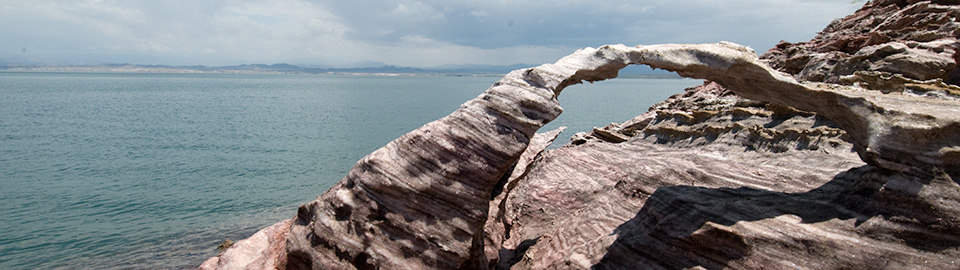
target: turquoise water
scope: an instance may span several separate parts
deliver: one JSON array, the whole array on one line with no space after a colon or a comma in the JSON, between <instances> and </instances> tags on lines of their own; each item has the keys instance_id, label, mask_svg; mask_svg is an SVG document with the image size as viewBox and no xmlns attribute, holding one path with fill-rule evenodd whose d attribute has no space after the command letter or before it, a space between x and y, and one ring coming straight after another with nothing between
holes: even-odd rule
<instances>
[{"instance_id":1,"label":"turquoise water","mask_svg":"<svg viewBox=\"0 0 960 270\"><path fill-rule=\"evenodd\" d=\"M191 268L218 252L214 249L223 239L241 239L263 227L294 215L296 206L313 199L341 178L358 159L408 131L446 115L493 84L499 77L415 77L296 75L56 73L0 72L0 231L0 269L168 269ZM675 79L621 79L567 88L559 99L566 112L547 128L563 125L571 127L562 138L613 122L621 122L646 111L647 107L700 81Z\"/></svg>"}]
</instances>

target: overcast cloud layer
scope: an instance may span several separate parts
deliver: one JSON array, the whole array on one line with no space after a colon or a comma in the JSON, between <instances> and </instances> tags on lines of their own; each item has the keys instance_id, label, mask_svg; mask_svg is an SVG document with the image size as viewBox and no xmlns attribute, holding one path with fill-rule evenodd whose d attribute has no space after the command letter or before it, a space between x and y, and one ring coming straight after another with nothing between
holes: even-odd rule
<instances>
[{"instance_id":1,"label":"overcast cloud layer","mask_svg":"<svg viewBox=\"0 0 960 270\"><path fill-rule=\"evenodd\" d=\"M537 64L551 62L579 48L611 44L703 43L725 40L749 46L761 53L782 40L794 42L808 40L831 21L855 11L862 3L853 3L849 0L749 0L735 1L713 0L586 1L572 0L537 1L517 0L509 1L315 0L218 1L174 0L169 1L135 0L114 1L108 0L0 0L0 63L92 64L119 63L181 65L228 65L252 63L287 63L303 65L348 66L372 62L403 66L428 67L449 64Z\"/></svg>"}]
</instances>

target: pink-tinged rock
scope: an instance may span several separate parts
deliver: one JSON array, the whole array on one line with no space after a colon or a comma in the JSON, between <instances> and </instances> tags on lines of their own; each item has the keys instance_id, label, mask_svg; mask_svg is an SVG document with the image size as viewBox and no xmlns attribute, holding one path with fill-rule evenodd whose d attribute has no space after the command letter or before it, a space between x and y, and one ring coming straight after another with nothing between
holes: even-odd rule
<instances>
[{"instance_id":1,"label":"pink-tinged rock","mask_svg":"<svg viewBox=\"0 0 960 270\"><path fill-rule=\"evenodd\" d=\"M945 170L953 172L960 170L960 102L953 99L940 99L901 94L885 94L881 91L870 91L862 88L830 84L800 83L787 74L774 70L761 62L750 49L730 43L692 45L661 45L628 47L621 45L608 45L591 52L597 56L591 61L606 61L621 68L629 64L640 64L678 72L681 76L706 79L716 82L738 95L750 99L814 112L835 122L849 135L862 159L868 163L892 170L901 171L917 168L924 170ZM607 78L598 73L593 78L597 80Z\"/></svg>"},{"instance_id":2,"label":"pink-tinged rock","mask_svg":"<svg viewBox=\"0 0 960 270\"><path fill-rule=\"evenodd\" d=\"M485 234L494 189L514 168L536 130L561 113L555 97L565 87L585 80L594 81L616 77L618 70L630 64L642 64L675 71L684 76L713 80L740 96L785 107L780 111L801 112L789 107L815 112L841 127L863 160L878 167L904 173L915 171L929 174L960 169L958 127L960 101L891 94L838 85L802 83L761 63L755 54L745 47L728 43L692 45L661 45L630 47L615 45L584 49L551 64L511 73L477 98L466 103L454 113L405 135L363 158L343 180L314 201L299 208L287 238L287 267L294 269L363 269L374 267L397 269L486 269L494 260L486 246L493 238ZM632 176L614 174L620 164L644 164L626 159L589 161L582 160L553 168L558 172L569 174L599 170L605 181ZM566 182L553 175L547 179L539 196L561 205L587 205L577 196L548 190ZM521 250L536 238L509 238L502 248L501 253ZM791 135L790 129L778 130L753 129L757 138ZM715 172L725 160L721 154L718 160L703 159L704 169ZM546 224L527 222L524 226L511 226L534 231L550 229ZM603 210L606 203L587 208L616 218L624 215ZM581 189L602 188L608 183L578 183ZM644 155L655 150L639 146L629 155ZM816 137L833 131L829 128L803 136ZM587 254L579 254L577 262L594 262ZM760 175L776 174L774 169L755 172ZM543 217L530 214L535 219L541 219L556 213L542 212ZM774 157L754 156L750 160L763 161ZM670 165L685 169L696 164L678 164ZM824 180L834 170L813 178ZM619 202L615 197L604 197L601 201ZM604 227L589 226L596 232L605 231ZM689 118L694 120L706 118L692 113ZM533 235L528 232L520 231L509 235ZM803 157L801 164L815 164ZM745 167L757 167L761 164L746 163ZM672 119L688 119L673 113ZM514 262L518 256L514 256L502 262ZM732 126L739 131L750 127ZM599 214L591 214L584 217L597 218ZM731 112L732 117L745 112ZM682 157L693 159L685 152ZM694 124L685 120L682 125Z\"/></svg>"},{"instance_id":3,"label":"pink-tinged rock","mask_svg":"<svg viewBox=\"0 0 960 270\"><path fill-rule=\"evenodd\" d=\"M199 268L200 270L231 269L284 269L286 264L286 240L292 220L286 220L260 230L248 238L236 242L219 255L211 258L204 262Z\"/></svg>"},{"instance_id":4,"label":"pink-tinged rock","mask_svg":"<svg viewBox=\"0 0 960 270\"><path fill-rule=\"evenodd\" d=\"M838 83L841 77L851 75L858 71L875 71L901 74L908 78L919 80L941 79L952 84L960 84L960 69L957 61L960 48L960 23L956 20L960 15L960 1L871 1L855 13L831 23L811 41L796 43L782 42L765 53L761 58L776 69L795 75L802 80Z\"/></svg>"},{"instance_id":5,"label":"pink-tinged rock","mask_svg":"<svg viewBox=\"0 0 960 270\"><path fill-rule=\"evenodd\" d=\"M485 256L488 261L487 267L492 268L499 263L503 240L506 234L508 224L505 216L507 201L505 200L513 190L526 175L534 161L539 158L541 154L559 135L566 127L561 127L552 131L536 134L527 149L522 155L507 178L503 179L494 190L492 194L492 199L489 205L488 218L484 226L484 236Z\"/></svg>"},{"instance_id":6,"label":"pink-tinged rock","mask_svg":"<svg viewBox=\"0 0 960 270\"><path fill-rule=\"evenodd\" d=\"M615 76L621 65L603 60L589 51L582 51L552 64L511 72L485 92L448 116L430 123L395 140L360 160L344 179L314 201L299 208L287 242L287 267L297 269L364 269L377 267L389 269L487 269L484 231L493 191L502 178L510 173L540 127L552 120L561 112L556 96L566 86L599 77Z\"/></svg>"},{"instance_id":7,"label":"pink-tinged rock","mask_svg":"<svg viewBox=\"0 0 960 270\"><path fill-rule=\"evenodd\" d=\"M811 145L789 141L799 138L835 138L841 128L862 160L883 169L866 168L844 181L858 181L863 173L884 173L882 169L912 177L911 173L948 176L960 167L959 112L960 102L896 94L838 85L802 83L761 63L755 54L745 47L728 43L689 45L661 45L630 47L615 45L583 49L552 64L512 72L494 86L447 117L437 120L401 137L362 159L341 182L297 211L286 242L286 267L293 269L363 269L374 268L405 269L487 269L494 261L507 266L530 256L522 251L541 241L555 253L560 248L574 248L567 243L582 243L586 253L570 254L572 267L601 262L594 259L613 243L611 237L589 237L601 233L612 235L606 226L627 220L631 212L649 203L600 194L612 186L637 188L618 191L640 196L655 186L680 184L656 180L639 186L628 180L646 177L639 173L664 174L671 180L718 181L717 187L763 181L782 181L802 195L796 180L827 185L839 171L849 169L850 159L803 155L797 157L754 155L727 156L723 145L710 145L729 131L746 131L753 135L739 138L761 138L755 145ZM703 119L760 115L778 125L788 123L784 129L734 123L685 130L706 140L706 148L692 150L660 149L632 142L624 133L614 134L632 148L607 158L597 152L542 170L543 179L526 199L511 199L515 191L509 192L504 210L513 205L535 204L536 199L562 206L558 212L546 206L517 211L511 222L504 219L504 242L500 249L501 258L494 258L499 224L487 234L486 229L496 186L513 171L537 129L561 113L556 97L564 87L586 80L593 81L616 77L618 70L630 64L640 64L675 71L684 76L713 80L739 96L770 103L770 115L745 107L725 113L716 112L664 113L655 125L648 121L649 138L664 143L662 134L684 134L684 127L704 124ZM805 164L826 170L818 174L766 177L786 168L772 169L768 164ZM652 160L632 157L653 155L660 151L673 154L662 167L643 167ZM836 125L809 132L796 129L805 125L816 129L818 117L824 117ZM571 225L555 229L557 214L572 215ZM780 123L777 113L805 117L797 121ZM550 255L545 266L564 261ZM672 176L668 168L689 168ZM727 226L735 224L709 218L705 220ZM539 175L536 164L526 178ZM832 193L809 200L813 201L829 199ZM739 172L750 172L757 177L741 177ZM620 132L613 128L602 131L608 135ZM563 175L584 175L564 181ZM922 178L908 182L933 183ZM764 213L759 219L778 217ZM547 234L536 234L556 230L559 235ZM777 187L753 183L765 189ZM540 269L541 263L525 264ZM786 202L803 205L806 200ZM706 210L698 215L716 215ZM720 152L706 152L718 146ZM577 241L593 241L591 246ZM529 216L526 222L516 216ZM738 204L739 194L731 197ZM709 176L733 172L722 177ZM686 264L667 263L667 267ZM604 220L593 224L590 219Z\"/></svg>"},{"instance_id":8,"label":"pink-tinged rock","mask_svg":"<svg viewBox=\"0 0 960 270\"><path fill-rule=\"evenodd\" d=\"M580 50L554 63L512 72L452 114L408 133L362 159L341 182L298 210L295 219L267 229L208 262L203 267L259 269L678 269L682 268L955 269L960 255L960 118L960 99L953 96L956 70L957 1L873 1L849 18L835 22L816 40L798 47L783 43L760 60L752 50L732 43L636 46L611 45ZM675 71L681 75L713 81L654 106L649 113L627 122L578 135L573 145L541 153L543 142L557 135L533 135L561 112L556 98L567 85L616 77L619 69L634 64ZM853 86L799 81L795 78L829 81L852 74ZM916 92L907 88L923 88L943 95ZM275 243L285 237L284 251ZM906 89L885 89L892 84Z\"/></svg>"},{"instance_id":9,"label":"pink-tinged rock","mask_svg":"<svg viewBox=\"0 0 960 270\"><path fill-rule=\"evenodd\" d=\"M958 266L960 253L960 188L949 174L918 175L894 172L864 164L852 150L853 146L836 123L815 114L744 99L711 82L651 107L652 116L639 120L645 123L618 125L634 137L620 144L597 139L545 152L507 199L506 221L511 229L503 245L505 252L498 269L682 269L687 268L728 269L951 269Z\"/></svg>"}]
</instances>

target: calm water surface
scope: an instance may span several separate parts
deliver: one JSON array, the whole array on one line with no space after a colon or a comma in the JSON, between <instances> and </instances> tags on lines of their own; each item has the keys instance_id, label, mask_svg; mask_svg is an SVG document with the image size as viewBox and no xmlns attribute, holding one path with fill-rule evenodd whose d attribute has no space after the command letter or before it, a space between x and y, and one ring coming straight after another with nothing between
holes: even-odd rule
<instances>
[{"instance_id":1,"label":"calm water surface","mask_svg":"<svg viewBox=\"0 0 960 270\"><path fill-rule=\"evenodd\" d=\"M296 206L311 200L341 179L358 159L408 131L446 115L493 84L500 77L397 77L375 76L178 74L54 73L0 72L0 269L168 269L191 268L217 253L215 247L225 239L244 239L258 229L294 215ZM675 79L620 79L570 87L559 97L565 112L544 130L563 125L571 128L559 139L565 142L571 134L613 122L622 122L646 111L647 107L700 81Z\"/></svg>"}]
</instances>

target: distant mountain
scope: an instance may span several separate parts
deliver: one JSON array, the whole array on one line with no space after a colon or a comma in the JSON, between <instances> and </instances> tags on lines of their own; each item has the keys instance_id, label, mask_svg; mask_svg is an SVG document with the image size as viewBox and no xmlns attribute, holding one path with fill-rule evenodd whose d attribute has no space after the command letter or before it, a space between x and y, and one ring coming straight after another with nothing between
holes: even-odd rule
<instances>
[{"instance_id":1,"label":"distant mountain","mask_svg":"<svg viewBox=\"0 0 960 270\"><path fill-rule=\"evenodd\" d=\"M383 73L390 74L421 74L438 73L437 71L410 67L400 67L389 65L377 67L347 68L309 68L301 69L302 72L315 74L328 73L360 73L383 74Z\"/></svg>"},{"instance_id":2,"label":"distant mountain","mask_svg":"<svg viewBox=\"0 0 960 270\"><path fill-rule=\"evenodd\" d=\"M632 65L622 69L621 69L619 74L622 76L625 75L656 75L675 74L665 70L659 69L661 70L655 70L647 66Z\"/></svg>"},{"instance_id":3,"label":"distant mountain","mask_svg":"<svg viewBox=\"0 0 960 270\"><path fill-rule=\"evenodd\" d=\"M374 67L331 68L321 67L303 67L284 63L272 64L250 64L226 66L205 66L201 65L187 66L152 65L140 65L124 63L118 64L86 65L44 65L40 64L24 65L16 65L8 63L0 63L0 70L37 70L70 71L104 71L127 72L195 72L224 73L294 73L317 74L333 73L388 74L504 74L520 65L508 66L465 66L430 68L401 67L390 65L385 65Z\"/></svg>"},{"instance_id":4,"label":"distant mountain","mask_svg":"<svg viewBox=\"0 0 960 270\"><path fill-rule=\"evenodd\" d=\"M226 66L205 66L201 65L185 66L152 65L118 64L88 65L13 65L0 63L0 70L33 70L56 71L85 71L108 72L186 72L209 73L270 73L313 74L344 73L353 74L425 74L448 75L499 75L509 73L510 71L535 66L525 64L503 65L447 65L428 68L401 67L390 65L371 67L332 68L322 67L305 67L283 63L271 64L250 64ZM665 71L636 66L623 69L620 73L622 77L651 76L665 76L676 75Z\"/></svg>"},{"instance_id":5,"label":"distant mountain","mask_svg":"<svg viewBox=\"0 0 960 270\"><path fill-rule=\"evenodd\" d=\"M537 65L522 64L504 65L467 65L446 65L430 68L432 70L441 71L447 73L483 74L505 74L514 70L532 67Z\"/></svg>"},{"instance_id":6,"label":"distant mountain","mask_svg":"<svg viewBox=\"0 0 960 270\"><path fill-rule=\"evenodd\" d=\"M233 70L241 70L264 71L281 71L279 72L287 71L294 72L304 70L300 67L283 63L278 64L267 65L265 64L250 64L234 66L229 66L219 67L220 69Z\"/></svg>"}]
</instances>

